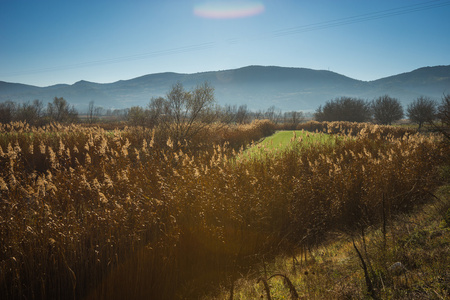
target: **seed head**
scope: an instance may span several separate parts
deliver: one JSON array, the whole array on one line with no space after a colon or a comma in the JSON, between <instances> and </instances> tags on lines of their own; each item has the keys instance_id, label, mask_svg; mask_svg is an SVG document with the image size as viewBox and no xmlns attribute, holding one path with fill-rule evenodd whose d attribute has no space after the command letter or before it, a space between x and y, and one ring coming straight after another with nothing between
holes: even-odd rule
<instances>
[{"instance_id":1,"label":"seed head","mask_svg":"<svg viewBox=\"0 0 450 300\"><path fill-rule=\"evenodd\" d=\"M42 140L39 146L39 149L41 154L45 154L46 147L43 141Z\"/></svg>"},{"instance_id":2,"label":"seed head","mask_svg":"<svg viewBox=\"0 0 450 300\"><path fill-rule=\"evenodd\" d=\"M8 191L8 188L6 183L2 177L0 177L0 191Z\"/></svg>"},{"instance_id":3,"label":"seed head","mask_svg":"<svg viewBox=\"0 0 450 300\"><path fill-rule=\"evenodd\" d=\"M100 202L104 203L108 203L109 202L105 195L101 192L98 192L99 196L99 198Z\"/></svg>"}]
</instances>

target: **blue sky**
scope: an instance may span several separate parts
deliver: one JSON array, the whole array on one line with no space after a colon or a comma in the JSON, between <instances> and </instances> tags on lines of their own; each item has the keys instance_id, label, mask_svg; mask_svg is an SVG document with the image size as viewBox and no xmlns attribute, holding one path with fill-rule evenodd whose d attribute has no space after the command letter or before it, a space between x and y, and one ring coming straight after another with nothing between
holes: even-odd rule
<instances>
[{"instance_id":1,"label":"blue sky","mask_svg":"<svg viewBox=\"0 0 450 300\"><path fill-rule=\"evenodd\" d=\"M450 64L450 0L427 1L405 0L320 0L316 1L292 0L210 0L129 1L117 0L0 0L0 81L16 82L41 86L63 83L71 84L80 80L105 83L161 72L193 73L237 68L249 65L270 65L329 70L357 79L372 80L413 70L420 67Z\"/></svg>"}]
</instances>

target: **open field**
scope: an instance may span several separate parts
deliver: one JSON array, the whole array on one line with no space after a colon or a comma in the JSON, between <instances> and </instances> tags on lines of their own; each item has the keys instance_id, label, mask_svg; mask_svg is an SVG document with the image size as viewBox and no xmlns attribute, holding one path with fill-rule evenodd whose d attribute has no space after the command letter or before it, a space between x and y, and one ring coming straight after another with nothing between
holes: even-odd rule
<instances>
[{"instance_id":1,"label":"open field","mask_svg":"<svg viewBox=\"0 0 450 300\"><path fill-rule=\"evenodd\" d=\"M304 131L300 131L282 131L278 132L271 136L264 139L263 143L267 146L271 145L272 146L280 148L284 148L289 145L289 142L296 140L303 143L308 145L315 143L332 143L334 140L332 136L324 134L312 133Z\"/></svg>"},{"instance_id":2,"label":"open field","mask_svg":"<svg viewBox=\"0 0 450 300\"><path fill-rule=\"evenodd\" d=\"M302 130L296 130L292 131L288 130L278 131L272 135L265 138L244 151L243 155L247 157L254 158L263 157L268 154L275 154L289 149L295 147L313 147L319 144L334 144L335 138L334 136L322 133L310 132Z\"/></svg>"},{"instance_id":3,"label":"open field","mask_svg":"<svg viewBox=\"0 0 450 300\"><path fill-rule=\"evenodd\" d=\"M0 133L0 299L143 299L197 299L218 289L221 284L228 289L243 274L257 271L262 264L282 255L291 257L318 249L335 232L352 236L426 202L435 188L442 184L440 171L448 153L437 136L420 136L398 128L349 123L308 123L297 129L325 132L340 136L331 143L318 142L312 147L292 147L263 159L244 159L233 162L229 158L241 156L246 146L269 135L277 128L269 122L262 121L243 126L220 126L205 130L197 140L176 143L162 131L133 127L108 132L100 128L54 125L39 129L20 124L2 125Z\"/></svg>"}]
</instances>

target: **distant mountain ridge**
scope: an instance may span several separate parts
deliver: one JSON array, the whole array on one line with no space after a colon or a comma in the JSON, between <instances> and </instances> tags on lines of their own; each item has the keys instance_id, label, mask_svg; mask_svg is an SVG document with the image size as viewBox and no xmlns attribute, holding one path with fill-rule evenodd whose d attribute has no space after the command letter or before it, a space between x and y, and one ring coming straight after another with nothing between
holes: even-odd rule
<instances>
[{"instance_id":1,"label":"distant mountain ridge","mask_svg":"<svg viewBox=\"0 0 450 300\"><path fill-rule=\"evenodd\" d=\"M9 100L17 102L24 102L38 99L49 103L55 96L63 97L81 111L87 108L89 102L94 101L96 106L101 106L105 108L125 108L133 106L146 106L152 97L164 96L176 82L181 82L187 90L207 81L215 88L215 97L219 104L239 105L244 104L251 110L264 110L272 106L285 111L299 110L308 111L314 110L328 100L343 96L357 97L370 100L376 97L386 94L399 99L405 106L420 96L426 96L438 100L445 94L450 93L450 66L444 66L424 67L413 71L371 81L360 81L331 71L269 66L249 66L237 69L186 74L168 72L164 73L150 74L127 80L122 80L111 83L102 84L81 80L71 85L65 84L60 84L47 87L41 87L0 81L0 103Z\"/></svg>"}]
</instances>

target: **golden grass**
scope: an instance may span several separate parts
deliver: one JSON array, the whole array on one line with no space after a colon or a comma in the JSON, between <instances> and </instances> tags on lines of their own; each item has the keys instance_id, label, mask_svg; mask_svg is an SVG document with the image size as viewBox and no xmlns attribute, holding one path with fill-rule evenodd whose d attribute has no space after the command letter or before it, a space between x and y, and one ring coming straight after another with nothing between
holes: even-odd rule
<instances>
[{"instance_id":1,"label":"golden grass","mask_svg":"<svg viewBox=\"0 0 450 300\"><path fill-rule=\"evenodd\" d=\"M370 228L363 238L359 235L354 236L357 245L362 249L365 260L370 264L372 280L378 299L448 299L450 292L449 282L450 256L450 223L446 222L445 216L450 207L449 184L439 188L436 198L406 214L401 214L390 220L387 225L386 238L378 226ZM233 299L246 299L267 298L267 288L272 299L372 299L368 294L363 271L352 243L352 237L342 232L330 236L328 242L308 252L308 261L303 261L297 252L294 256L296 260L289 256L281 256L260 266L237 280L234 285ZM221 291L214 296L208 296L203 299L230 299L230 289L222 285ZM272 276L280 273L292 283L298 297L293 297L290 286L279 276ZM395 272L393 266L400 264L403 266L405 271L400 273ZM268 287L264 287L260 280L261 277L269 278Z\"/></svg>"},{"instance_id":2,"label":"golden grass","mask_svg":"<svg viewBox=\"0 0 450 300\"><path fill-rule=\"evenodd\" d=\"M296 249L310 249L320 244L329 232L339 230L351 233L381 221L383 213L389 216L419 204L432 188L438 184L436 168L441 162L446 149L440 148L437 138L406 134L386 127L341 123L313 123L309 126L334 134L352 134L352 138L336 139L335 144L321 144L298 151L296 147L263 160L243 160L238 163L230 163L230 159L253 140L258 140L274 130L275 126L266 120L240 127L213 126L202 134L203 140L186 141L175 145L163 131L129 127L114 131L70 125L66 126L54 124L38 129L22 124L6 124L0 128L0 299L61 299L89 297L93 299L196 298L215 287L220 280L231 279L258 261L282 253L289 253Z\"/></svg>"}]
</instances>

